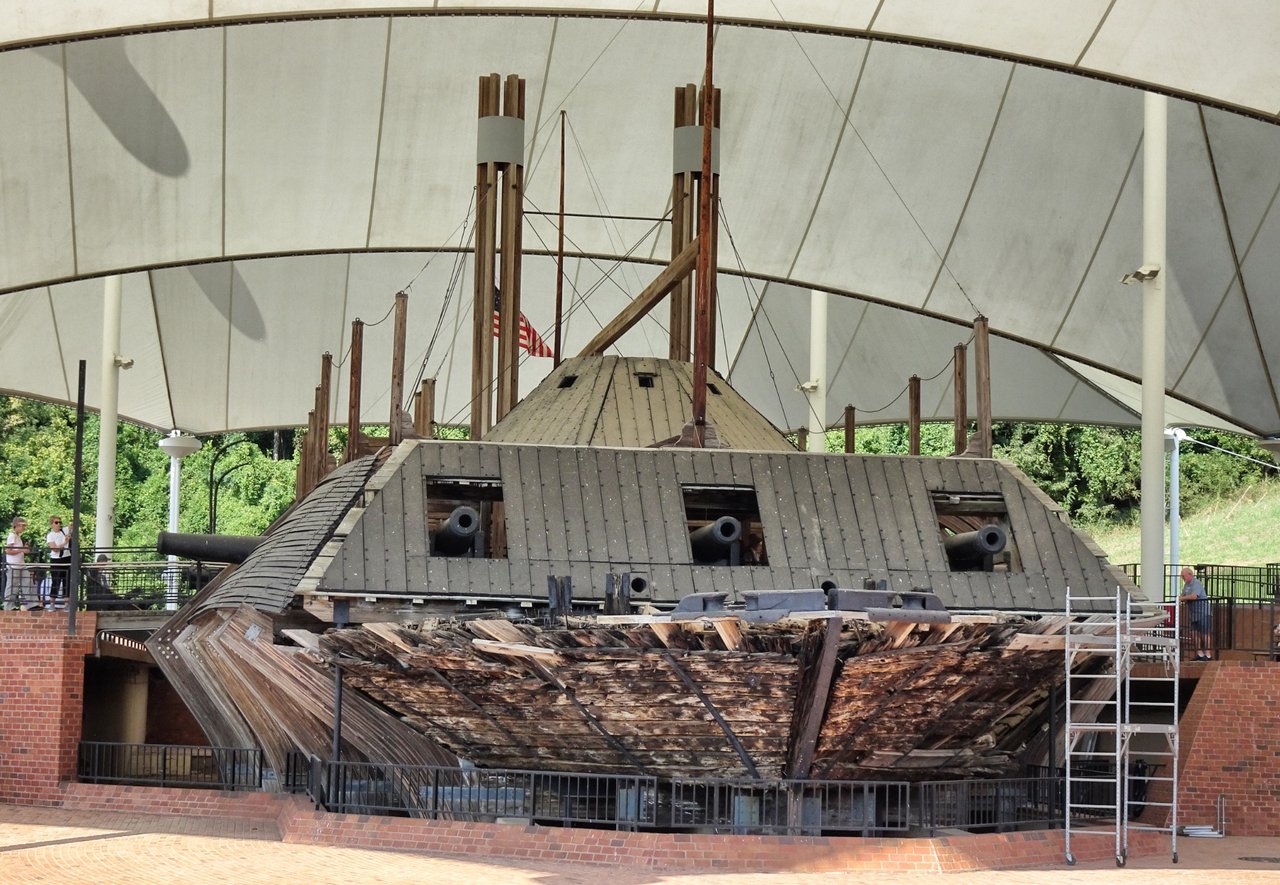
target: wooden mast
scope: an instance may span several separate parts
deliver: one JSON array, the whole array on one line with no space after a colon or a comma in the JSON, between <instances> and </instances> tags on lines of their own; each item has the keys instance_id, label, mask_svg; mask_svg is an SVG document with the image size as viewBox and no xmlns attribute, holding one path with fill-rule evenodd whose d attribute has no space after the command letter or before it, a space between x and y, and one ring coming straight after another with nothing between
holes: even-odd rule
<instances>
[{"instance_id":1,"label":"wooden mast","mask_svg":"<svg viewBox=\"0 0 1280 885\"><path fill-rule=\"evenodd\" d=\"M692 241L695 233L694 170L682 161L677 148L672 190L671 251L673 263ZM691 279L685 275L671 293L669 329L669 359L686 363L690 358L691 312L692 306ZM697 85L687 84L682 87L676 87L674 124L677 134L694 124L697 116Z\"/></svg>"},{"instance_id":2,"label":"wooden mast","mask_svg":"<svg viewBox=\"0 0 1280 885\"><path fill-rule=\"evenodd\" d=\"M991 457L992 449L992 409L990 387L989 331L987 318L980 316L974 319L975 383L977 402L977 428L966 453L976 457Z\"/></svg>"},{"instance_id":3,"label":"wooden mast","mask_svg":"<svg viewBox=\"0 0 1280 885\"><path fill-rule=\"evenodd\" d=\"M495 236L498 176L496 160L485 158L478 145L473 328L473 360L470 438L474 440L482 439L492 424L492 386L493 340ZM496 115L498 107L499 77L494 73L480 78L478 115L482 126L486 119Z\"/></svg>"},{"instance_id":4,"label":"wooden mast","mask_svg":"<svg viewBox=\"0 0 1280 885\"><path fill-rule=\"evenodd\" d=\"M390 392L389 445L394 447L403 440L404 420L404 375L407 322L407 310L408 294L402 291L395 296L391 387Z\"/></svg>"},{"instance_id":5,"label":"wooden mast","mask_svg":"<svg viewBox=\"0 0 1280 885\"><path fill-rule=\"evenodd\" d=\"M475 254L476 263L473 317L473 350L471 440L483 439L496 417L500 419L513 408L518 397L520 292L523 216L523 165L525 80L510 74L504 84L499 74L493 73L479 80L477 156L477 218ZM496 412L494 402L494 343L495 309L498 317ZM498 250L499 212L498 208L499 176L501 172L501 261L495 278Z\"/></svg>"},{"instance_id":6,"label":"wooden mast","mask_svg":"<svg viewBox=\"0 0 1280 885\"><path fill-rule=\"evenodd\" d=\"M521 314L521 270L523 215L523 124L525 109L525 80L513 74L505 78L502 117L520 121L517 154L508 156L503 169L499 315L496 420L500 420L517 405L519 394L519 318Z\"/></svg>"},{"instance_id":7,"label":"wooden mast","mask_svg":"<svg viewBox=\"0 0 1280 885\"><path fill-rule=\"evenodd\" d=\"M347 423L348 435L344 461L349 462L360 456L360 425L363 335L364 323L359 319L352 321L349 367L348 419Z\"/></svg>"},{"instance_id":8,"label":"wooden mast","mask_svg":"<svg viewBox=\"0 0 1280 885\"><path fill-rule=\"evenodd\" d=\"M705 74L702 106L703 139L702 152L702 185L699 189L699 231L704 233L699 239L695 309L695 345L693 371L693 446L702 447L705 441L707 381L711 340L708 330L712 317L710 276L711 239L709 235L711 208L710 204L711 188L705 185L711 180L712 114L714 26L714 0L708 0Z\"/></svg>"}]
</instances>

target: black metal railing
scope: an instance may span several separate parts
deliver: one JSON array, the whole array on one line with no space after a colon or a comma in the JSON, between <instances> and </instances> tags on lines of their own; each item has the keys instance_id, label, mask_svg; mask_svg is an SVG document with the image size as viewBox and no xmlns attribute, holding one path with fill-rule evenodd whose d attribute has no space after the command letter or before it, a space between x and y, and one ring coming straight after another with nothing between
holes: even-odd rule
<instances>
[{"instance_id":1,"label":"black metal railing","mask_svg":"<svg viewBox=\"0 0 1280 885\"><path fill-rule=\"evenodd\" d=\"M626 827L653 826L657 780L646 776L571 773L502 769L466 769L449 767L341 762L323 762L321 805L334 813L391 814L478 821L514 818L552 822L567 826L577 824Z\"/></svg>"},{"instance_id":2,"label":"black metal railing","mask_svg":"<svg viewBox=\"0 0 1280 885\"><path fill-rule=\"evenodd\" d=\"M1276 657L1280 655L1280 636L1276 632L1280 624L1280 563L1255 566L1200 564L1190 566L1205 586L1210 614L1209 646L1214 657L1225 650ZM1166 568L1161 592L1155 597L1164 601L1172 617L1177 595L1181 589L1180 572L1184 565L1171 565ZM1180 643L1183 658L1191 658L1198 650L1188 611L1184 608L1181 619L1183 630ZM1121 566L1127 575L1140 584L1141 570L1136 563Z\"/></svg>"},{"instance_id":3,"label":"black metal railing","mask_svg":"<svg viewBox=\"0 0 1280 885\"><path fill-rule=\"evenodd\" d=\"M1067 786L1061 767L1054 776L1044 767L1029 768L1029 777L908 783L899 781L769 780L686 778L326 761L300 752L287 753L279 789L312 797L317 807L335 813L421 817L486 822L509 818L552 825L735 834L844 835L934 834L950 830L987 832L1062 827ZM80 779L85 782L255 790L263 785L263 756L259 750L85 742L80 749ZM1114 772L1104 766L1078 771L1071 792L1076 821L1105 818L1115 803ZM1153 774L1145 765L1129 779L1131 818L1141 813Z\"/></svg>"},{"instance_id":4,"label":"black metal railing","mask_svg":"<svg viewBox=\"0 0 1280 885\"><path fill-rule=\"evenodd\" d=\"M226 790L260 790L263 782L263 755L260 749L231 748L181 745L161 745L95 742L82 742L79 746L77 773L80 782L92 783L187 787Z\"/></svg>"},{"instance_id":5,"label":"black metal railing","mask_svg":"<svg viewBox=\"0 0 1280 885\"><path fill-rule=\"evenodd\" d=\"M869 835L904 831L909 827L910 787L906 782L856 782L821 780L759 780L675 778L660 783L658 825L671 830L692 829L715 832L808 835L832 833Z\"/></svg>"}]
</instances>

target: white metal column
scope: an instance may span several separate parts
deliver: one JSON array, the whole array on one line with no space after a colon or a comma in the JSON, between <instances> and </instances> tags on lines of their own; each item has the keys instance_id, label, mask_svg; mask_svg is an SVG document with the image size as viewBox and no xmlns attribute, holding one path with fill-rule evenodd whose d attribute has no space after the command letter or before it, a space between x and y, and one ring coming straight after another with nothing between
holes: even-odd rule
<instances>
[{"instance_id":1,"label":"white metal column","mask_svg":"<svg viewBox=\"0 0 1280 885\"><path fill-rule=\"evenodd\" d=\"M1143 317L1141 450L1141 575L1147 587L1164 586L1164 401L1166 376L1165 355L1166 214L1167 162L1167 97L1147 93L1144 100L1143 204L1143 257L1138 276L1142 281Z\"/></svg>"},{"instance_id":2,"label":"white metal column","mask_svg":"<svg viewBox=\"0 0 1280 885\"><path fill-rule=\"evenodd\" d=\"M810 362L809 381L801 387L808 400L809 410L809 441L808 448L809 452L826 453L826 435L827 347L828 305L829 293L812 289L811 294Z\"/></svg>"},{"instance_id":3,"label":"white metal column","mask_svg":"<svg viewBox=\"0 0 1280 885\"><path fill-rule=\"evenodd\" d=\"M114 536L119 370L122 366L120 357L121 277L115 274L104 279L102 323L100 427L94 548L109 548L114 546Z\"/></svg>"}]
</instances>

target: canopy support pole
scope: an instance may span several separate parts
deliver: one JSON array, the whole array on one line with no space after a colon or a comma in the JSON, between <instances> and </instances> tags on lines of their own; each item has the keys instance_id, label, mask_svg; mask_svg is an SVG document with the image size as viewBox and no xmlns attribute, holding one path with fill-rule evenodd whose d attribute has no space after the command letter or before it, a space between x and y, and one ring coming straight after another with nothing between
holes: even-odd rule
<instances>
[{"instance_id":1,"label":"canopy support pole","mask_svg":"<svg viewBox=\"0 0 1280 885\"><path fill-rule=\"evenodd\" d=\"M809 429L810 451L826 453L826 428L827 354L828 294L814 289L811 293L810 326L810 381L802 387L807 397L809 406Z\"/></svg>"},{"instance_id":2,"label":"canopy support pole","mask_svg":"<svg viewBox=\"0 0 1280 885\"><path fill-rule=\"evenodd\" d=\"M1164 467L1165 325L1166 296L1165 292L1167 160L1167 98L1149 93L1144 98L1143 209L1142 296L1143 300L1142 401L1141 432L1141 575L1148 590L1163 586L1165 487Z\"/></svg>"},{"instance_id":3,"label":"canopy support pole","mask_svg":"<svg viewBox=\"0 0 1280 885\"><path fill-rule=\"evenodd\" d=\"M121 276L113 275L105 278L103 304L101 358L101 393L97 496L96 501L95 548L101 549L114 547L119 371L124 361L119 355L122 293Z\"/></svg>"}]
</instances>

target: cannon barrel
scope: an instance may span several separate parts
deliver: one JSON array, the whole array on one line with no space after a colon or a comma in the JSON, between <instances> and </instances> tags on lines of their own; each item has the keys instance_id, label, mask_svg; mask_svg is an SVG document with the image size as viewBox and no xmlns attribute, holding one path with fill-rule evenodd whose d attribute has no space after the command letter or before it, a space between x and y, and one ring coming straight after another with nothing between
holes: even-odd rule
<instances>
[{"instance_id":1,"label":"cannon barrel","mask_svg":"<svg viewBox=\"0 0 1280 885\"><path fill-rule=\"evenodd\" d=\"M480 525L479 513L475 508L465 505L460 505L454 509L433 533L433 552L438 555L460 555L471 551Z\"/></svg>"},{"instance_id":2,"label":"cannon barrel","mask_svg":"<svg viewBox=\"0 0 1280 885\"><path fill-rule=\"evenodd\" d=\"M740 520L730 516L722 516L710 524L690 532L690 541L694 559L697 564L712 564L728 558L733 544L740 539L742 530Z\"/></svg>"},{"instance_id":3,"label":"cannon barrel","mask_svg":"<svg viewBox=\"0 0 1280 885\"><path fill-rule=\"evenodd\" d=\"M263 538L255 536L248 536L160 532L157 541L157 552L162 555L173 555L200 561L238 564L244 562L257 546L262 542Z\"/></svg>"},{"instance_id":4,"label":"cannon barrel","mask_svg":"<svg viewBox=\"0 0 1280 885\"><path fill-rule=\"evenodd\" d=\"M999 524L989 524L975 531L956 534L945 539L944 546L951 570L964 571L990 570L990 558L1002 552L1007 544L1006 532Z\"/></svg>"}]
</instances>

